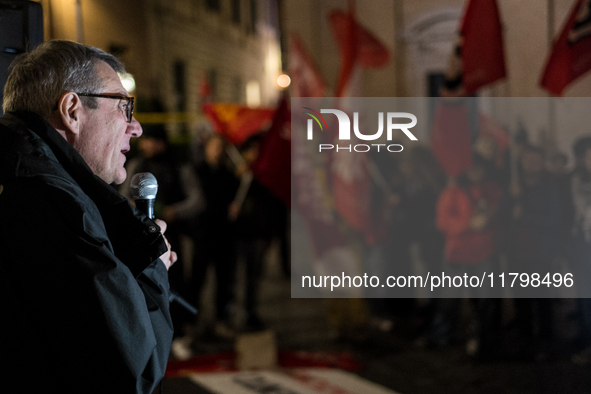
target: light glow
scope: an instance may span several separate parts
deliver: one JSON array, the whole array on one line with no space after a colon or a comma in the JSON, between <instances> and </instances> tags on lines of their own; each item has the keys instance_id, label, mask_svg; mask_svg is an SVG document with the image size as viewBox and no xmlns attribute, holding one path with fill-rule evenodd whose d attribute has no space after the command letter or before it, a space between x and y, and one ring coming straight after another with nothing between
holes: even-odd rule
<instances>
[{"instance_id":1,"label":"light glow","mask_svg":"<svg viewBox=\"0 0 591 394\"><path fill-rule=\"evenodd\" d=\"M278 76L277 80L277 84L282 88L284 89L288 87L289 86L291 82L291 78L286 74L281 74L283 75Z\"/></svg>"},{"instance_id":2,"label":"light glow","mask_svg":"<svg viewBox=\"0 0 591 394\"><path fill-rule=\"evenodd\" d=\"M253 108L260 107L261 103L260 85L258 81L253 80L248 82L246 86L246 98L247 106Z\"/></svg>"},{"instance_id":3,"label":"light glow","mask_svg":"<svg viewBox=\"0 0 591 394\"><path fill-rule=\"evenodd\" d=\"M124 88L130 93L134 92L136 87L135 80L132 74L128 73L118 73L119 77Z\"/></svg>"}]
</instances>

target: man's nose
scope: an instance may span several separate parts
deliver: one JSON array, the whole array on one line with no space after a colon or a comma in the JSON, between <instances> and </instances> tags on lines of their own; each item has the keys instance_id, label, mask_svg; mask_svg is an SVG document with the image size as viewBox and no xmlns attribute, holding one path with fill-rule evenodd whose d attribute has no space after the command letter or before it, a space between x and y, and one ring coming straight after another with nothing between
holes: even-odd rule
<instances>
[{"instance_id":1,"label":"man's nose","mask_svg":"<svg viewBox=\"0 0 591 394\"><path fill-rule=\"evenodd\" d=\"M143 131L141 126L139 122L132 115L132 120L128 125L127 131L130 133L132 137L136 137L136 138L142 135Z\"/></svg>"}]
</instances>

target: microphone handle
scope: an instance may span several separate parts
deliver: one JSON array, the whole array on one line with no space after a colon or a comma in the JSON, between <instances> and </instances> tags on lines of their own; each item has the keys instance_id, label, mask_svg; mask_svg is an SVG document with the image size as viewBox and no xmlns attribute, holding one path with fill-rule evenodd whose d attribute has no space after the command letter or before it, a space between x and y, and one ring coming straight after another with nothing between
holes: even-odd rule
<instances>
[{"instance_id":1,"label":"microphone handle","mask_svg":"<svg viewBox=\"0 0 591 394\"><path fill-rule=\"evenodd\" d=\"M190 313L195 316L198 314L198 310L192 305L187 301L175 292L171 291L170 294L169 298L169 302L173 302L174 301L176 302Z\"/></svg>"},{"instance_id":2,"label":"microphone handle","mask_svg":"<svg viewBox=\"0 0 591 394\"><path fill-rule=\"evenodd\" d=\"M154 199L134 199L136 208L145 213L150 219L154 219ZM169 303L174 301L184 308L193 315L197 315L197 309L187 301L176 293L171 291L169 298Z\"/></svg>"},{"instance_id":3,"label":"microphone handle","mask_svg":"<svg viewBox=\"0 0 591 394\"><path fill-rule=\"evenodd\" d=\"M154 219L154 199L135 199L135 204L137 209L138 209L147 215L150 219Z\"/></svg>"}]
</instances>

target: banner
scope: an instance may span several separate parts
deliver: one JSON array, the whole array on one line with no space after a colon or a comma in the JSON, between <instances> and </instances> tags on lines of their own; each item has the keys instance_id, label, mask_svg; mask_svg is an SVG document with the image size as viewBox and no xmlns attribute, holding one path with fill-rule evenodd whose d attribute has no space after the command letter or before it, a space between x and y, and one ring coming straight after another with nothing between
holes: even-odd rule
<instances>
[{"instance_id":1,"label":"banner","mask_svg":"<svg viewBox=\"0 0 591 394\"><path fill-rule=\"evenodd\" d=\"M443 96L461 96L474 94L477 90L506 76L501 20L496 0L470 0L464 15L459 35L446 72L445 86L441 94Z\"/></svg>"},{"instance_id":2,"label":"banner","mask_svg":"<svg viewBox=\"0 0 591 394\"><path fill-rule=\"evenodd\" d=\"M288 102L288 98L285 94L280 102L279 106L275 113L271 127L261 143L260 153L257 159L252 166L252 170L254 175L260 183L269 189L272 193L283 201L289 206L291 205L291 183L290 179L291 163L291 114Z\"/></svg>"},{"instance_id":3,"label":"banner","mask_svg":"<svg viewBox=\"0 0 591 394\"><path fill-rule=\"evenodd\" d=\"M326 91L326 84L316 66L304 46L299 36L295 33L290 36L290 44L289 72L292 78L291 91L293 97L323 97Z\"/></svg>"},{"instance_id":4,"label":"banner","mask_svg":"<svg viewBox=\"0 0 591 394\"><path fill-rule=\"evenodd\" d=\"M329 20L330 24L341 53L341 66L336 94L337 97L346 96L359 96L356 94L350 94L344 93L356 74L361 72L355 69L359 67L368 68L377 68L385 66L388 62L390 58L389 50L370 32L356 21L354 16L353 3L349 2L349 12L337 11L330 12Z\"/></svg>"},{"instance_id":5,"label":"banner","mask_svg":"<svg viewBox=\"0 0 591 394\"><path fill-rule=\"evenodd\" d=\"M274 115L275 109L255 109L236 104L216 103L203 105L203 109L208 118L211 120L217 132L221 133L233 144L240 145L250 136L267 129Z\"/></svg>"},{"instance_id":6,"label":"banner","mask_svg":"<svg viewBox=\"0 0 591 394\"><path fill-rule=\"evenodd\" d=\"M573 81L591 69L591 0L577 0L558 38L554 43L551 54L549 56L540 83L541 87L547 90L551 93L557 96L561 96L565 88Z\"/></svg>"}]
</instances>

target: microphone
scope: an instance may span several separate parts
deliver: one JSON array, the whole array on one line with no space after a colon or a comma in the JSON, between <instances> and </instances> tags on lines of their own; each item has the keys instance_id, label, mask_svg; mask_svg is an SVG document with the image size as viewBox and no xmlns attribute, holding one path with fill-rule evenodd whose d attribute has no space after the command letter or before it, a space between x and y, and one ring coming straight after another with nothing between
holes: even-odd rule
<instances>
[{"instance_id":1,"label":"microphone","mask_svg":"<svg viewBox=\"0 0 591 394\"><path fill-rule=\"evenodd\" d=\"M158 188L158 183L154 175L148 172L142 172L134 175L131 180L131 197L135 200L136 208L145 213L150 219L154 219L154 204ZM179 295L174 292L170 291L169 303L175 301L182 306L193 315L197 315L197 309Z\"/></svg>"},{"instance_id":2,"label":"microphone","mask_svg":"<svg viewBox=\"0 0 591 394\"><path fill-rule=\"evenodd\" d=\"M142 172L134 175L131 180L131 196L134 200L137 208L146 214L150 219L154 219L154 203L158 189L158 183L154 175L148 172Z\"/></svg>"}]
</instances>

